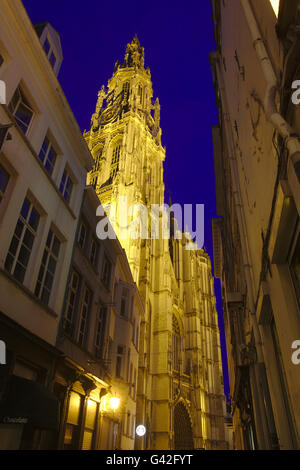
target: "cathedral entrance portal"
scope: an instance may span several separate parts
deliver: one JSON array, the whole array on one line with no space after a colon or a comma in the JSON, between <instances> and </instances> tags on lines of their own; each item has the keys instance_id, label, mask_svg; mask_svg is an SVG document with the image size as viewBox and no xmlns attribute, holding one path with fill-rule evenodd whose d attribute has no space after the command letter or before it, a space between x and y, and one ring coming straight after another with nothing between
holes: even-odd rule
<instances>
[{"instance_id":1,"label":"cathedral entrance portal","mask_svg":"<svg viewBox=\"0 0 300 470\"><path fill-rule=\"evenodd\" d=\"M190 418L188 413L183 403L179 403L175 406L174 413L174 450L181 450L194 449L193 441L192 428Z\"/></svg>"}]
</instances>

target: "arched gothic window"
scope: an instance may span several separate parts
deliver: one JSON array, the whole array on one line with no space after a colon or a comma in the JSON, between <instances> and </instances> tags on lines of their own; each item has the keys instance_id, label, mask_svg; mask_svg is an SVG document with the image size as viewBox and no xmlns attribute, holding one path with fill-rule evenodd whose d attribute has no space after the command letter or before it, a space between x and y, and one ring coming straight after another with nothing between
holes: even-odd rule
<instances>
[{"instance_id":1,"label":"arched gothic window","mask_svg":"<svg viewBox=\"0 0 300 470\"><path fill-rule=\"evenodd\" d=\"M114 148L113 150L112 157L110 173L110 178L113 179L114 179L119 169L120 150L121 145L119 144L117 144Z\"/></svg>"},{"instance_id":2,"label":"arched gothic window","mask_svg":"<svg viewBox=\"0 0 300 470\"><path fill-rule=\"evenodd\" d=\"M122 89L124 93L124 95L127 95L128 96L130 88L129 82L124 82L123 85Z\"/></svg>"},{"instance_id":3,"label":"arched gothic window","mask_svg":"<svg viewBox=\"0 0 300 470\"><path fill-rule=\"evenodd\" d=\"M120 144L118 144L114 147L112 157L112 162L111 164L113 165L119 162L120 154Z\"/></svg>"}]
</instances>

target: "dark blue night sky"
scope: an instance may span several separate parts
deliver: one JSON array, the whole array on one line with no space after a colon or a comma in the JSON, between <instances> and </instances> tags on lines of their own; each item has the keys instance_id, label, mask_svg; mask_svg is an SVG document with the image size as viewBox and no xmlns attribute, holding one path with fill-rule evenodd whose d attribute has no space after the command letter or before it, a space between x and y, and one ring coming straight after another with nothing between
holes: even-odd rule
<instances>
[{"instance_id":1,"label":"dark blue night sky","mask_svg":"<svg viewBox=\"0 0 300 470\"><path fill-rule=\"evenodd\" d=\"M166 159L164 167L164 179L166 190L166 200L171 193L172 203L189 204L205 204L205 246L212 260L212 247L211 218L216 216L213 157L211 130L211 126L218 123L217 112L208 55L210 51L215 49L209 0L176 1L114 1L88 0L84 2L76 2L69 0L23 0L24 5L33 23L48 21L60 34L64 57L64 61L58 78L82 131L89 128L91 116L95 108L98 90L112 76L114 65L117 60L123 60L126 46L136 33L145 51L145 65L150 67L154 93L154 98L159 97L161 109L162 142L166 149ZM222 312L219 281L215 281L224 363L225 353ZM225 394L229 394L227 364L225 370Z\"/></svg>"}]
</instances>

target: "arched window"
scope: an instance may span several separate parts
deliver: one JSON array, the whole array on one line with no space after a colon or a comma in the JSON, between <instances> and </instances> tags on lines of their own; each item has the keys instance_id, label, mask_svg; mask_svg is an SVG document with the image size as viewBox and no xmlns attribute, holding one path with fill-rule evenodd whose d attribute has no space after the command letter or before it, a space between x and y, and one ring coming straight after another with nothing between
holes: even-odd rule
<instances>
[{"instance_id":1,"label":"arched window","mask_svg":"<svg viewBox=\"0 0 300 470\"><path fill-rule=\"evenodd\" d=\"M121 146L120 144L117 144L114 148L113 150L112 157L110 173L110 178L113 179L114 179L119 169L120 150Z\"/></svg>"},{"instance_id":2,"label":"arched window","mask_svg":"<svg viewBox=\"0 0 300 470\"><path fill-rule=\"evenodd\" d=\"M124 82L123 85L122 90L125 96L126 95L128 96L129 94L130 86L128 81L126 82Z\"/></svg>"},{"instance_id":3,"label":"arched window","mask_svg":"<svg viewBox=\"0 0 300 470\"><path fill-rule=\"evenodd\" d=\"M118 144L114 147L112 157L112 162L111 164L113 165L119 162L120 154L120 144Z\"/></svg>"},{"instance_id":4,"label":"arched window","mask_svg":"<svg viewBox=\"0 0 300 470\"><path fill-rule=\"evenodd\" d=\"M138 88L138 99L140 104L144 103L143 102L143 89L141 85L139 85Z\"/></svg>"},{"instance_id":5,"label":"arched window","mask_svg":"<svg viewBox=\"0 0 300 470\"><path fill-rule=\"evenodd\" d=\"M180 331L178 322L174 314L173 316L172 329L172 344L173 368L176 372L180 370L180 354L181 348L180 335Z\"/></svg>"}]
</instances>

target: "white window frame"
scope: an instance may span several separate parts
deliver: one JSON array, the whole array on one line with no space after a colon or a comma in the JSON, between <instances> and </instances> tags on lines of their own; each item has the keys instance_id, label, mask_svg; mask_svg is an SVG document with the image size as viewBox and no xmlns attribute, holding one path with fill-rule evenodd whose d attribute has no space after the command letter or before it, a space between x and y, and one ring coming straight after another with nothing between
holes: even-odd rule
<instances>
[{"instance_id":1,"label":"white window frame","mask_svg":"<svg viewBox=\"0 0 300 470\"><path fill-rule=\"evenodd\" d=\"M55 67L57 63L58 59L56 52L57 52L53 45L51 40L50 40L48 35L46 35L45 39L42 45L44 51L50 64L52 69L55 70ZM46 42L47 40L49 45L49 49L48 53L46 52L44 47ZM53 66L50 61L51 55L52 54L53 54L55 58L55 62Z\"/></svg>"},{"instance_id":2,"label":"white window frame","mask_svg":"<svg viewBox=\"0 0 300 470\"><path fill-rule=\"evenodd\" d=\"M35 112L32 106L26 96L26 95L23 90L21 85L19 84L16 88L8 106L15 119L19 129L25 134L23 135L27 135L30 129L33 120L35 115ZM32 115L30 121L28 125L22 121L22 120L17 117L16 118L17 111L20 105L24 106L24 107L30 111ZM12 102L14 98L16 93L18 93L18 99L13 108L13 104ZM25 132L19 124L19 122L26 126L26 130Z\"/></svg>"},{"instance_id":3,"label":"white window frame","mask_svg":"<svg viewBox=\"0 0 300 470\"><path fill-rule=\"evenodd\" d=\"M50 176L52 176L57 159L58 154L54 146L51 138L47 135L45 135L39 154L39 158L45 169ZM51 150L54 151L55 155L53 164L51 164L51 168L49 172L47 168L46 169L46 165L48 161L49 154ZM46 152L45 153L43 147L47 138L48 142L48 143ZM43 155L43 158L41 158L41 155Z\"/></svg>"},{"instance_id":4,"label":"white window frame","mask_svg":"<svg viewBox=\"0 0 300 470\"><path fill-rule=\"evenodd\" d=\"M37 281L36 283L35 294L41 301L47 305L49 305L51 294L53 291L54 281L57 274L57 267L62 247L62 242L56 234L56 230L50 227L47 237L47 239L44 250ZM52 281L51 285L50 290L45 285L49 272L52 277ZM51 259L55 261L55 265L53 274L49 269L49 264ZM53 250L55 241L59 242L58 251L57 255ZM49 297L47 302L43 300L43 296L45 291L49 291ZM51 237L50 246L47 245L50 235ZM41 274L41 280L39 278ZM46 260L44 259L46 256Z\"/></svg>"}]
</instances>

